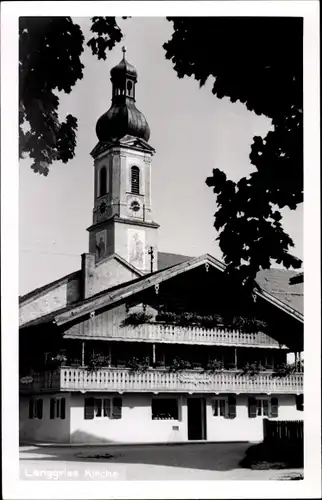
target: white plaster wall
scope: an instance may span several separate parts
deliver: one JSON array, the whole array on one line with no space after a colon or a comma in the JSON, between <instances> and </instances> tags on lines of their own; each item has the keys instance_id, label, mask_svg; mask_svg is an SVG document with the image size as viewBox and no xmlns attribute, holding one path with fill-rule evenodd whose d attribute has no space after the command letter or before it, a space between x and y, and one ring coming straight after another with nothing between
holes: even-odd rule
<instances>
[{"instance_id":1,"label":"white plaster wall","mask_svg":"<svg viewBox=\"0 0 322 500\"><path fill-rule=\"evenodd\" d=\"M155 256L153 268L155 272L157 269L157 262L158 240L158 229L141 226L134 226L130 224L119 223L115 223L115 252L128 262L128 229L132 229L136 228L145 232L145 270L150 272L150 258L148 254L148 250L151 245L154 249L154 254Z\"/></svg>"},{"instance_id":2,"label":"white plaster wall","mask_svg":"<svg viewBox=\"0 0 322 500\"><path fill-rule=\"evenodd\" d=\"M212 397L207 397L207 441L263 441L263 417L258 416L254 418L248 418L248 395L240 395L236 397L236 418L232 419L212 415ZM303 420L303 412L297 411L296 404L295 395L272 395L278 398L279 406L279 417L270 420Z\"/></svg>"},{"instance_id":3,"label":"white plaster wall","mask_svg":"<svg viewBox=\"0 0 322 500\"><path fill-rule=\"evenodd\" d=\"M53 288L44 293L40 292L40 294L30 298L23 302L19 306L19 325L21 326L49 313L64 307L69 303L75 302L80 299L80 282L79 278L75 276L75 278L70 279L69 282L65 282L59 283Z\"/></svg>"},{"instance_id":4,"label":"white plaster wall","mask_svg":"<svg viewBox=\"0 0 322 500\"><path fill-rule=\"evenodd\" d=\"M93 295L107 289L122 283L134 280L140 276L126 267L120 262L114 258L108 260L105 262L103 261L96 266L93 270L93 275L91 279L91 291L90 295Z\"/></svg>"},{"instance_id":5,"label":"white plaster wall","mask_svg":"<svg viewBox=\"0 0 322 500\"><path fill-rule=\"evenodd\" d=\"M20 440L30 442L44 442L69 443L70 433L70 399L69 394L60 393L58 394L50 394L38 396L43 399L43 414L42 419L29 419L29 397L25 396L20 396L19 409L19 434ZM50 399L53 397L66 397L66 404L65 419L56 418L54 419L50 419Z\"/></svg>"},{"instance_id":6,"label":"white plaster wall","mask_svg":"<svg viewBox=\"0 0 322 500\"><path fill-rule=\"evenodd\" d=\"M79 443L89 444L121 442L127 443L152 442L179 442L188 440L188 426L187 395L178 395L179 403L179 420L152 420L151 405L152 394L122 394L122 418L118 420L99 418L88 420L84 420L84 394L63 394L66 398L66 416L65 420L49 418L49 400L55 395L43 395L43 419L28 419L29 407L29 400L26 396L20 399L20 440L36 442ZM221 417L213 417L212 412L212 397L206 394L207 436L207 441L223 442L242 441L258 442L263 440L263 417L248 418L248 399L247 395L236 396L236 418L232 419ZM279 395L279 420L303 420L303 412L296 410L295 395ZM115 393L95 393L94 397L121 397ZM180 430L174 430L172 426L177 426Z\"/></svg>"},{"instance_id":7,"label":"white plaster wall","mask_svg":"<svg viewBox=\"0 0 322 500\"><path fill-rule=\"evenodd\" d=\"M187 419L186 407L183 407L181 421L171 420L152 420L151 405L152 395L136 394L130 394L122 395L122 418L118 420L103 418L98 418L90 420L84 420L84 395L78 395L72 395L71 422L71 443L84 442L88 443L121 442L172 442L185 441L187 438L187 429L186 425ZM103 393L105 394L95 394L96 397L115 397L120 395ZM179 426L179 430L173 430L172 426Z\"/></svg>"},{"instance_id":8,"label":"white plaster wall","mask_svg":"<svg viewBox=\"0 0 322 500\"><path fill-rule=\"evenodd\" d=\"M25 304L21 303L19 310L19 323L20 325L24 324L63 307L67 305L67 284L63 283L53 290L51 290L43 295L39 297L35 297L33 300L29 301Z\"/></svg>"},{"instance_id":9,"label":"white plaster wall","mask_svg":"<svg viewBox=\"0 0 322 500\"><path fill-rule=\"evenodd\" d=\"M111 420L104 418L89 420L84 420L84 396L74 394L72 398L71 419L71 442L86 442L90 443L107 442L178 442L188 440L188 423L187 396L179 396L179 415L180 421L152 420L151 411L151 403L152 395L136 394L122 394L123 403L122 420ZM212 412L212 397L207 394L206 399L207 429L207 441L220 441L224 442L241 441L259 442L263 440L263 417L248 418L248 399L247 395L236 396L236 418L232 419L221 417L213 417ZM291 395L278 395L279 403L279 420L303 420L303 412L296 411L295 396ZM100 396L113 397L113 394L100 394ZM172 426L179 426L179 430L173 430Z\"/></svg>"}]
</instances>

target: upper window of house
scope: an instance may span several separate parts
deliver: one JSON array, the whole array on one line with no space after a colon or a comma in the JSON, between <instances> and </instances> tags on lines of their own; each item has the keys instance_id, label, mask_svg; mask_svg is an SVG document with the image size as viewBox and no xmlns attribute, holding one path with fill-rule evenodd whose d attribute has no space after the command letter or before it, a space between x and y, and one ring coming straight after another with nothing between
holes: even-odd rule
<instances>
[{"instance_id":1,"label":"upper window of house","mask_svg":"<svg viewBox=\"0 0 322 500\"><path fill-rule=\"evenodd\" d=\"M140 171L139 167L136 166L132 166L131 169L131 192L134 194L139 194L140 192Z\"/></svg>"}]
</instances>

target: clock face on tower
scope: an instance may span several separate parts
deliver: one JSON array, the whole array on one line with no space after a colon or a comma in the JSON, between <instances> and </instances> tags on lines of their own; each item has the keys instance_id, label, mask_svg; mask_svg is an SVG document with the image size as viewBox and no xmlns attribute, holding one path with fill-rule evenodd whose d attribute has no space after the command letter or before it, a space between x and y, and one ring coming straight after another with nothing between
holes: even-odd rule
<instances>
[{"instance_id":1,"label":"clock face on tower","mask_svg":"<svg viewBox=\"0 0 322 500\"><path fill-rule=\"evenodd\" d=\"M128 207L129 213L133 216L138 216L141 209L141 203L140 199L135 197L131 197L128 201Z\"/></svg>"},{"instance_id":2,"label":"clock face on tower","mask_svg":"<svg viewBox=\"0 0 322 500\"><path fill-rule=\"evenodd\" d=\"M105 214L107 210L107 206L105 202L101 202L99 206L99 212L101 215Z\"/></svg>"}]
</instances>

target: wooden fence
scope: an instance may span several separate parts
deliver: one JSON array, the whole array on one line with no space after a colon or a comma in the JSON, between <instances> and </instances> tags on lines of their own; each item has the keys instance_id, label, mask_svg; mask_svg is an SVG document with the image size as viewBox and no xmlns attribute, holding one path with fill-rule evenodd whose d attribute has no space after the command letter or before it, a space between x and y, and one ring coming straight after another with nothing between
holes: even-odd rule
<instances>
[{"instance_id":1,"label":"wooden fence","mask_svg":"<svg viewBox=\"0 0 322 500\"><path fill-rule=\"evenodd\" d=\"M296 442L303 441L303 421L283 421L263 419L264 433L264 441L267 442L286 440L288 440Z\"/></svg>"}]
</instances>

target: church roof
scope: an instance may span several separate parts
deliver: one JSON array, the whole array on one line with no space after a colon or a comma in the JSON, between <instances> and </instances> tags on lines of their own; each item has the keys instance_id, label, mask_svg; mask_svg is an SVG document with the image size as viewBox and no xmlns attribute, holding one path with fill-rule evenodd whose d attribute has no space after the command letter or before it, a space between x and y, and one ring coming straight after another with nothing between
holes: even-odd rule
<instances>
[{"instance_id":1,"label":"church roof","mask_svg":"<svg viewBox=\"0 0 322 500\"><path fill-rule=\"evenodd\" d=\"M272 269L259 271L256 281L261 289L271 294L278 299L303 315L304 310L303 297L303 281L298 281L303 279L303 273L290 270L271 268ZM169 253L158 252L158 269L161 270L189 260L193 258L187 256Z\"/></svg>"},{"instance_id":2,"label":"church roof","mask_svg":"<svg viewBox=\"0 0 322 500\"><path fill-rule=\"evenodd\" d=\"M92 310L105 308L117 302L123 301L134 294L142 291L158 284L163 281L200 266L206 263L220 271L224 271L224 266L220 261L208 254L194 258L147 275L136 280L128 282L116 289L109 289L102 293L93 296L81 303L75 304L72 309L61 314L57 313L56 320L57 324L63 324L81 317L86 314L90 313ZM277 297L264 289L254 292L258 295L299 321L303 322L303 317L302 313L296 310L289 304L285 301L281 301L279 296Z\"/></svg>"},{"instance_id":3,"label":"church roof","mask_svg":"<svg viewBox=\"0 0 322 500\"><path fill-rule=\"evenodd\" d=\"M75 303L34 320L30 324L36 324L51 321L60 316L63 324L68 318L73 319L87 312L92 308L105 307L107 303L121 300L144 288L148 288L172 276L186 271L207 262L222 272L225 268L224 264L217 259L208 254L197 257L191 257L170 253L158 252L158 262L159 270L153 273L147 274L136 279L123 283L102 291L84 300ZM259 287L258 294L267 300L297 319L303 322L303 283L290 284L290 279L299 274L294 271L273 268L269 270L263 270L258 273L257 280ZM37 289L20 298L20 302L25 301L58 285L73 277L77 276L81 271L78 271Z\"/></svg>"}]
</instances>

